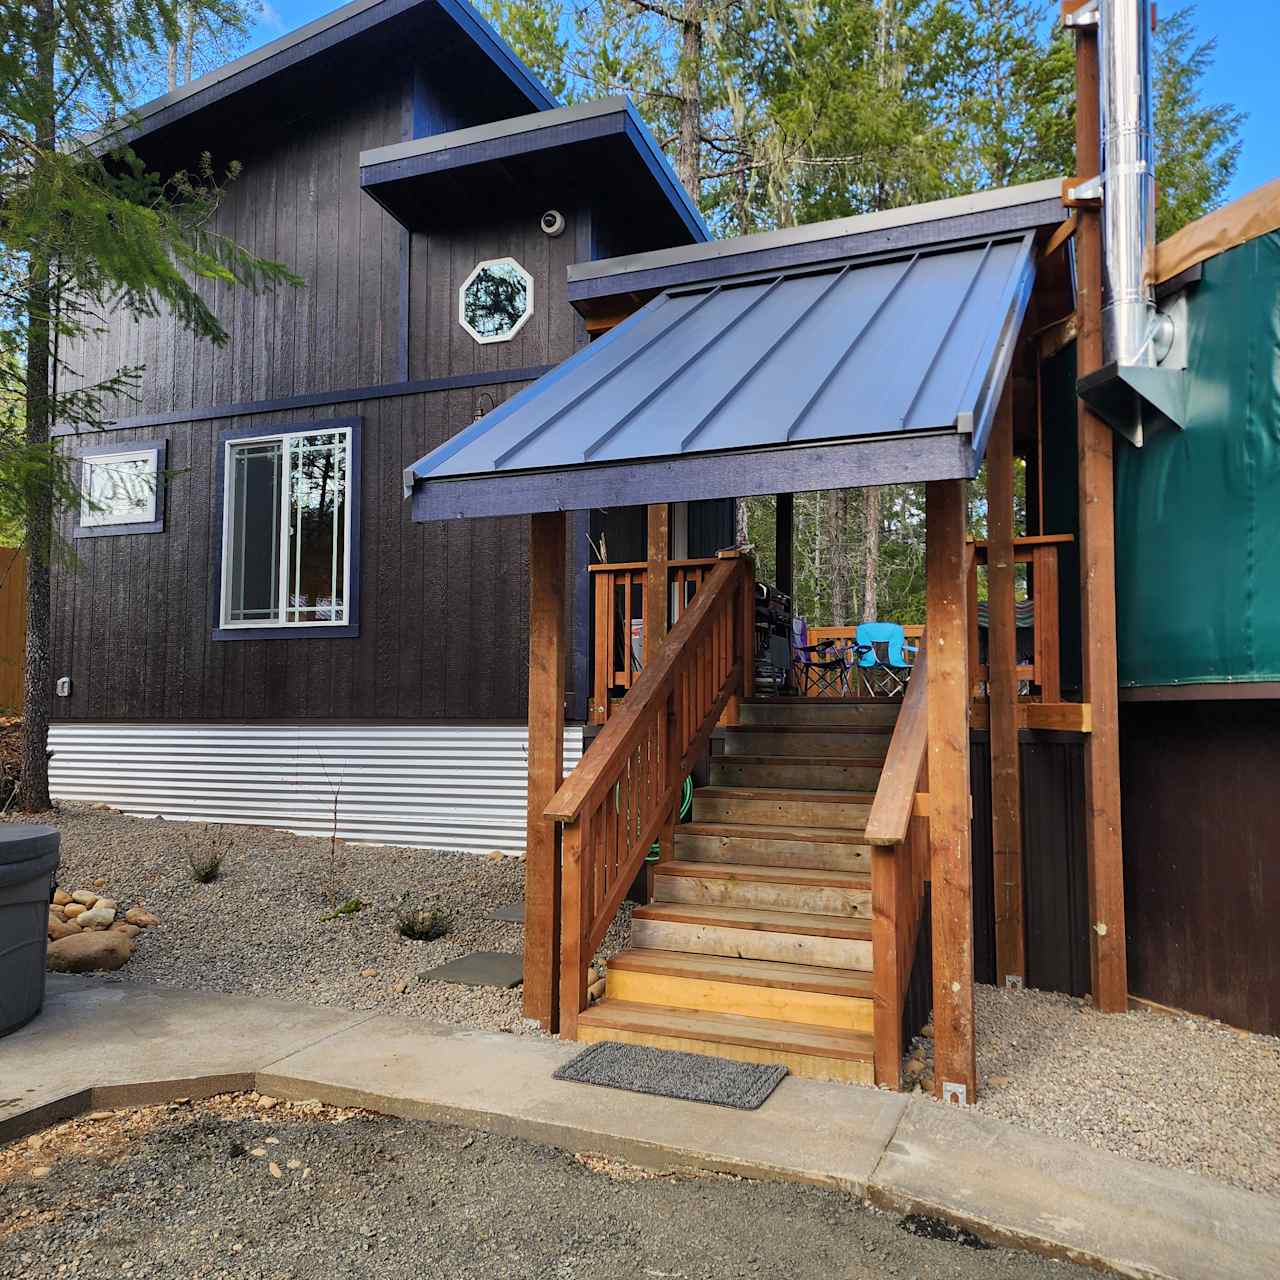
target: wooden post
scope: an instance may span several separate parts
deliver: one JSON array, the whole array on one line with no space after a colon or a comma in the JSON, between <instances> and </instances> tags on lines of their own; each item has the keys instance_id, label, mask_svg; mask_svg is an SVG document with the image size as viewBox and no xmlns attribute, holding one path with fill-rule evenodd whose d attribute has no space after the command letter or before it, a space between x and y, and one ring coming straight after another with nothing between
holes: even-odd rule
<instances>
[{"instance_id":1,"label":"wooden post","mask_svg":"<svg viewBox=\"0 0 1280 1280\"><path fill-rule=\"evenodd\" d=\"M789 597L793 595L794 580L793 557L794 535L794 495L790 493L776 495L775 533L775 585L779 592Z\"/></svg>"},{"instance_id":2,"label":"wooden post","mask_svg":"<svg viewBox=\"0 0 1280 1280\"><path fill-rule=\"evenodd\" d=\"M1078 400L1078 425L1083 701L1091 705L1093 730L1084 741L1084 764L1092 987L1095 1006L1104 1012L1125 1012L1128 1004L1119 763L1119 725L1115 595L1113 434L1107 424ZM1092 207L1077 210L1077 376L1085 377L1102 366L1102 236L1100 211ZM1101 167L1101 131L1099 93L1099 50L1096 28L1077 28L1077 169L1080 178L1096 177Z\"/></svg>"},{"instance_id":3,"label":"wooden post","mask_svg":"<svg viewBox=\"0 0 1280 1280\"><path fill-rule=\"evenodd\" d=\"M542 815L563 781L564 698L567 652L565 618L566 588L566 518L563 512L534 514L531 518L529 566L530 580L528 724L528 796L525 877L525 932L523 974L523 1010L526 1017L538 1020L546 1030L555 1031L558 1005L560 893L557 825Z\"/></svg>"},{"instance_id":4,"label":"wooden post","mask_svg":"<svg viewBox=\"0 0 1280 1280\"><path fill-rule=\"evenodd\" d=\"M670 519L669 506L665 503L648 505L647 510L647 568L644 586L644 618L643 651L646 666L657 650L669 631L669 533Z\"/></svg>"},{"instance_id":5,"label":"wooden post","mask_svg":"<svg viewBox=\"0 0 1280 1280\"><path fill-rule=\"evenodd\" d=\"M988 519L988 678L996 964L997 985L1023 985L1025 974L1025 949L1019 749L1017 715L1018 696L1013 509L1013 384L1010 376L1002 394L987 451Z\"/></svg>"},{"instance_id":6,"label":"wooden post","mask_svg":"<svg viewBox=\"0 0 1280 1280\"><path fill-rule=\"evenodd\" d=\"M967 1104L976 1099L976 1069L973 977L972 882L970 820L969 720L971 697L966 610L967 588L965 568L966 482L950 480L929 482L926 489L926 524L929 823L932 895L935 1055L935 1090L939 1097L955 1096L951 1087L960 1086Z\"/></svg>"}]
</instances>

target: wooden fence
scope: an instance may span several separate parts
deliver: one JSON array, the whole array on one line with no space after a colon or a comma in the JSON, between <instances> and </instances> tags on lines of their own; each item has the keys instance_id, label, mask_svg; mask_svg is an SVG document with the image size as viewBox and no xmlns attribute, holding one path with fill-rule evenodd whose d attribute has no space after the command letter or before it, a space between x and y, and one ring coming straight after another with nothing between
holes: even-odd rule
<instances>
[{"instance_id":1,"label":"wooden fence","mask_svg":"<svg viewBox=\"0 0 1280 1280\"><path fill-rule=\"evenodd\" d=\"M26 556L21 548L0 547L0 716L20 716L23 711L23 679L26 636Z\"/></svg>"}]
</instances>

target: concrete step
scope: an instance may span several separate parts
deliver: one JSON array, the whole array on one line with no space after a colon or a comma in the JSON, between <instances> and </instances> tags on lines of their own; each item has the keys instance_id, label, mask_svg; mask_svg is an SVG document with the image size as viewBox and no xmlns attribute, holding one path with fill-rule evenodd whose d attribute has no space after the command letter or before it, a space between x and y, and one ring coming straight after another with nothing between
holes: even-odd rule
<instances>
[{"instance_id":1,"label":"concrete step","mask_svg":"<svg viewBox=\"0 0 1280 1280\"><path fill-rule=\"evenodd\" d=\"M738 725L723 729L724 755L824 757L882 760L887 752L892 731L886 727L779 725Z\"/></svg>"},{"instance_id":2,"label":"concrete step","mask_svg":"<svg viewBox=\"0 0 1280 1280\"><path fill-rule=\"evenodd\" d=\"M740 702L740 722L749 725L783 725L800 724L813 725L884 726L893 727L901 705L899 700L877 699L827 699L763 696Z\"/></svg>"},{"instance_id":3,"label":"concrete step","mask_svg":"<svg viewBox=\"0 0 1280 1280\"><path fill-rule=\"evenodd\" d=\"M654 868L654 901L661 902L762 909L781 912L871 918L871 892L869 875L783 866L741 865L676 861L665 862Z\"/></svg>"},{"instance_id":4,"label":"concrete step","mask_svg":"<svg viewBox=\"0 0 1280 1280\"><path fill-rule=\"evenodd\" d=\"M874 794L845 791L712 786L695 790L693 816L695 822L741 823L779 827L827 827L845 830L864 830Z\"/></svg>"},{"instance_id":5,"label":"concrete step","mask_svg":"<svg viewBox=\"0 0 1280 1280\"><path fill-rule=\"evenodd\" d=\"M729 755L713 757L710 769L711 784L721 786L839 790L874 792L879 784L883 758L856 760L820 756L810 757L787 755Z\"/></svg>"},{"instance_id":6,"label":"concrete step","mask_svg":"<svg viewBox=\"0 0 1280 1280\"><path fill-rule=\"evenodd\" d=\"M791 867L870 873L870 848L856 831L815 827L784 827L712 822L699 822L680 825L675 830L676 857L683 862L718 863Z\"/></svg>"},{"instance_id":7,"label":"concrete step","mask_svg":"<svg viewBox=\"0 0 1280 1280\"><path fill-rule=\"evenodd\" d=\"M654 903L636 908L632 918L631 942L634 947L697 954L725 956L871 972L872 966L871 923L866 919L839 916L791 913L721 906L703 906L672 903Z\"/></svg>"},{"instance_id":8,"label":"concrete step","mask_svg":"<svg viewBox=\"0 0 1280 1280\"><path fill-rule=\"evenodd\" d=\"M873 1046L870 1034L725 1013L690 1011L645 1004L634 1004L607 997L580 1015L577 1036L580 1041L612 1040L724 1057L733 1060L786 1065L796 1076L851 1083L874 1083Z\"/></svg>"},{"instance_id":9,"label":"concrete step","mask_svg":"<svg viewBox=\"0 0 1280 1280\"><path fill-rule=\"evenodd\" d=\"M648 1004L712 1013L726 1013L871 1033L874 1023L872 980L869 974L811 966L631 948L608 961L606 997L634 1004Z\"/></svg>"}]
</instances>

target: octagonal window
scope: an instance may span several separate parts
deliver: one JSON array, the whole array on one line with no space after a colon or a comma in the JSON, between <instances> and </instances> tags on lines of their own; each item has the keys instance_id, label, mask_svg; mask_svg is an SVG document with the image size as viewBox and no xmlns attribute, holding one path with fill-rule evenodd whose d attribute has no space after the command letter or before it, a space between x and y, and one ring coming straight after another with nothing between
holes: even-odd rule
<instances>
[{"instance_id":1,"label":"octagonal window","mask_svg":"<svg viewBox=\"0 0 1280 1280\"><path fill-rule=\"evenodd\" d=\"M513 258L503 258L478 264L461 287L459 293L459 318L462 325L478 343L489 343L510 340L530 317L533 305L533 279Z\"/></svg>"}]
</instances>

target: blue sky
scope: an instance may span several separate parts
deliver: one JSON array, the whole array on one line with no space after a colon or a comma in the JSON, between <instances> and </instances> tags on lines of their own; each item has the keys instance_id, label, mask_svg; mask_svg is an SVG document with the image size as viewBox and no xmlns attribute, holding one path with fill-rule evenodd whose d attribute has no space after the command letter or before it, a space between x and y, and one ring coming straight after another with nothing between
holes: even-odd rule
<instances>
[{"instance_id":1,"label":"blue sky","mask_svg":"<svg viewBox=\"0 0 1280 1280\"><path fill-rule=\"evenodd\" d=\"M1230 196L1238 196L1280 175L1280 95L1276 90L1280 57L1280 23L1276 22L1276 0L1199 0L1198 9L1201 24L1215 23L1218 42L1217 61L1205 84L1209 100L1231 102L1250 116L1243 130L1244 147L1239 168ZM261 45L340 6L336 0L265 0L262 19L253 35L252 45ZM1180 6L1180 0L1161 0L1159 8L1167 12Z\"/></svg>"}]
</instances>

